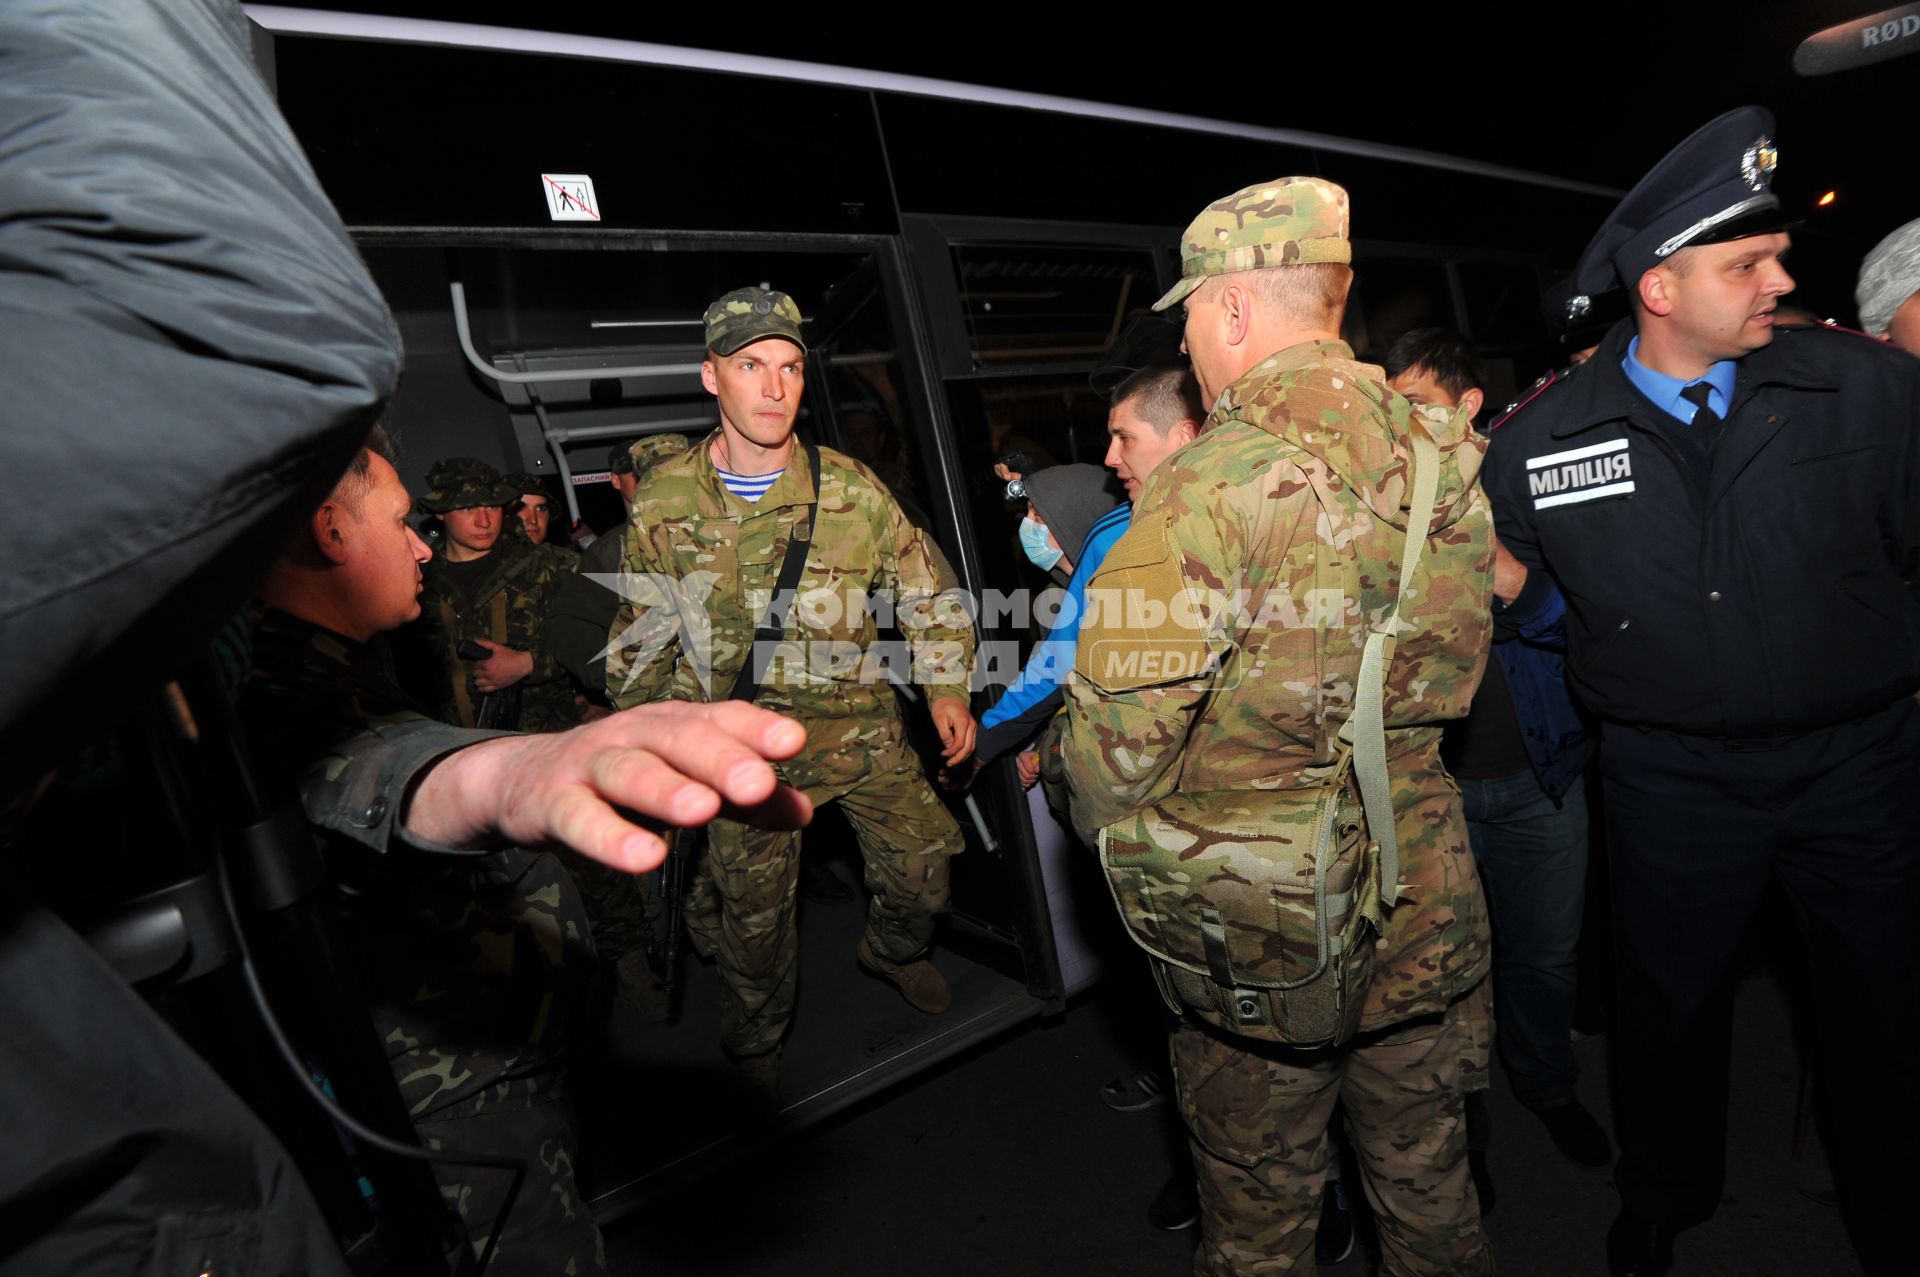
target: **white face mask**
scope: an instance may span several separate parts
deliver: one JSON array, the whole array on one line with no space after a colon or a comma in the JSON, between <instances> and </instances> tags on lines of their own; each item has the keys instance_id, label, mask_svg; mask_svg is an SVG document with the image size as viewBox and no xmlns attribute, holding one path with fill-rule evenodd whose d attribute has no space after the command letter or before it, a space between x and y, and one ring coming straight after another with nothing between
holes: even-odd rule
<instances>
[{"instance_id":1,"label":"white face mask","mask_svg":"<svg viewBox=\"0 0 1920 1277\"><path fill-rule=\"evenodd\" d=\"M1023 517L1019 532L1021 545L1029 560L1043 571L1050 571L1063 556L1063 548L1049 543L1049 532L1046 526L1030 517Z\"/></svg>"}]
</instances>

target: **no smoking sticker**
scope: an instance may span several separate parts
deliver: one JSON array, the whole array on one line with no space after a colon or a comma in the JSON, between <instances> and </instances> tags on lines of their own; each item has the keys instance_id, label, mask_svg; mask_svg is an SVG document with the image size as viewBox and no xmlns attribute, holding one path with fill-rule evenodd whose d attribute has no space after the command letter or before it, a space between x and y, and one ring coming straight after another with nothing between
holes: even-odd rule
<instances>
[{"instance_id":1,"label":"no smoking sticker","mask_svg":"<svg viewBox=\"0 0 1920 1277\"><path fill-rule=\"evenodd\" d=\"M541 180L552 221L600 221L601 217L592 179L586 175L572 174L541 174Z\"/></svg>"}]
</instances>

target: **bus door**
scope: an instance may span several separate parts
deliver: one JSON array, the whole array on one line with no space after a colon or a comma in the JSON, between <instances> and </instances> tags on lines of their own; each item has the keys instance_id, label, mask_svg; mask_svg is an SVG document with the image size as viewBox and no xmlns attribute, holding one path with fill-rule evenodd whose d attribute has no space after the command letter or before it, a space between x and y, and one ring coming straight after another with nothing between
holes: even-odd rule
<instances>
[{"instance_id":1,"label":"bus door","mask_svg":"<svg viewBox=\"0 0 1920 1277\"><path fill-rule=\"evenodd\" d=\"M799 434L866 463L941 546L970 592L981 580L981 539L944 405L930 394L928 342L912 311L912 289L893 238L496 235L379 232L360 236L365 256L399 316L408 350L408 374L387 418L402 450L402 475L415 485L438 457L465 454L544 477L596 534L619 535L623 514L608 485L608 451L642 437L675 431L701 442L718 423L713 400L699 382L705 304L728 290L757 283L790 292L802 309L811 350ZM827 1115L1056 1003L1062 990L1024 812L992 785L944 796L968 843L955 865L954 916L937 934L934 959L954 989L954 1007L939 1017L924 1016L856 967L853 951L867 914L861 860L850 826L829 806L803 836L803 857L825 863L852 890L843 902L799 901L800 994L782 1065L782 1106L775 1121L739 1122L748 1110L719 1048L717 970L687 953L671 1022L647 1018L650 1008L617 1004L580 1089L585 1170L597 1213L608 1219L781 1131ZM938 754L923 698L911 686L896 689L922 766L935 771Z\"/></svg>"},{"instance_id":2,"label":"bus door","mask_svg":"<svg viewBox=\"0 0 1920 1277\"><path fill-rule=\"evenodd\" d=\"M938 394L951 418L961 486L978 535L982 645L993 654L994 694L1012 678L1034 642L1054 618L1060 591L1021 555L1016 535L1025 502L1008 500L1006 483L995 474L994 463L1012 454L1038 467L1075 462L1101 464L1108 448L1106 399L1090 378L1128 326L1154 322L1149 307L1172 281L1171 235L1148 227L907 215L901 224L930 327ZM1098 978L1106 961L1127 951L1096 860L1047 807L1042 786L1021 794L1010 754L975 785L1026 817L1005 822L1030 840L1044 898L1034 906L1049 918L1061 996L1077 992Z\"/></svg>"}]
</instances>

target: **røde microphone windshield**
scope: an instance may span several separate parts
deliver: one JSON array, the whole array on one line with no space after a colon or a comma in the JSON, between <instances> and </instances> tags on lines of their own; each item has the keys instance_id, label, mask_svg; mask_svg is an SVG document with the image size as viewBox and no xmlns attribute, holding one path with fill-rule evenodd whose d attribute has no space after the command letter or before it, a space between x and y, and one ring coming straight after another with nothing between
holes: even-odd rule
<instances>
[{"instance_id":1,"label":"r\u00f8de microphone windshield","mask_svg":"<svg viewBox=\"0 0 1920 1277\"><path fill-rule=\"evenodd\" d=\"M1800 76L1809 77L1862 67L1920 50L1920 3L1899 6L1817 32L1799 44L1793 58L1794 69Z\"/></svg>"}]
</instances>

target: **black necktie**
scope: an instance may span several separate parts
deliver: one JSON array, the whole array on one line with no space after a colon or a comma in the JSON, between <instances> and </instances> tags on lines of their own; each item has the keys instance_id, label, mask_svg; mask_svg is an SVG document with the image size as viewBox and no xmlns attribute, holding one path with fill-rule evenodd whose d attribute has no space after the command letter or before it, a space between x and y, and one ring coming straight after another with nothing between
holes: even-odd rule
<instances>
[{"instance_id":1,"label":"black necktie","mask_svg":"<svg viewBox=\"0 0 1920 1277\"><path fill-rule=\"evenodd\" d=\"M1713 387L1709 382L1701 381L1686 386L1681 392L1681 397L1694 404L1697 410L1692 420L1692 426L1700 439L1708 448L1712 447L1721 433L1723 419L1710 407L1709 398Z\"/></svg>"}]
</instances>

